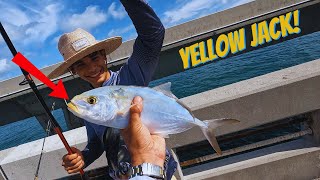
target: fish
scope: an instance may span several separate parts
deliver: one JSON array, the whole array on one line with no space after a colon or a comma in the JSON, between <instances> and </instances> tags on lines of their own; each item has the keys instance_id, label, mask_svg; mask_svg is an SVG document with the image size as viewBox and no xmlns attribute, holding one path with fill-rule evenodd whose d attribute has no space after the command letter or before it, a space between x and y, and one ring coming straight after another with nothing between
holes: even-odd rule
<instances>
[{"instance_id":1,"label":"fish","mask_svg":"<svg viewBox=\"0 0 320 180\"><path fill-rule=\"evenodd\" d=\"M143 109L141 113L141 121L149 130L151 134L157 134L167 138L171 134L175 134L183 132L196 126L200 127L203 133L215 151L221 156L222 153L213 130L224 125L241 122L239 120L228 118L224 118L201 121L194 116L190 108L181 102L171 91L171 83L169 82L153 88L134 86L122 86L118 85L114 86L105 86L90 90L83 93L72 98L70 102L67 104L68 110L76 116L95 124L121 129L126 128L129 122L130 108L134 105L130 104L135 96L140 96L143 100Z\"/></svg>"}]
</instances>

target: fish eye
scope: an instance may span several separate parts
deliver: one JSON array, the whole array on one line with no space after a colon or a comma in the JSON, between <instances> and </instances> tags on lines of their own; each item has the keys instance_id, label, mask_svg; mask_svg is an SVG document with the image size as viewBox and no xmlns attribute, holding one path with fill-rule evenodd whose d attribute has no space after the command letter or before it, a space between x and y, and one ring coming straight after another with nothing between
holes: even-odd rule
<instances>
[{"instance_id":1,"label":"fish eye","mask_svg":"<svg viewBox=\"0 0 320 180\"><path fill-rule=\"evenodd\" d=\"M91 96L87 98L87 102L90 104L96 104L97 100L97 98L93 96Z\"/></svg>"}]
</instances>

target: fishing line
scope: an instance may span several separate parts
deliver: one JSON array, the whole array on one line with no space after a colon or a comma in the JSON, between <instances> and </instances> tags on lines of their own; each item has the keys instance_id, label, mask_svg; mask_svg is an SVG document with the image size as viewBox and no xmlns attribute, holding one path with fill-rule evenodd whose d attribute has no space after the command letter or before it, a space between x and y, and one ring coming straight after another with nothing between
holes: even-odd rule
<instances>
[{"instance_id":1,"label":"fishing line","mask_svg":"<svg viewBox=\"0 0 320 180\"><path fill-rule=\"evenodd\" d=\"M71 68L68 68L68 72L73 76L73 79L76 79L75 74L76 76L76 72L74 73L69 69Z\"/></svg>"},{"instance_id":2,"label":"fishing line","mask_svg":"<svg viewBox=\"0 0 320 180\"><path fill-rule=\"evenodd\" d=\"M46 137L44 137L41 151L37 167L34 180L37 180L38 178L39 171L42 158L44 146L45 144L45 139L50 136L51 125L50 121L48 121L46 129L47 134ZM52 105L51 112L53 112L54 111L55 103L54 101Z\"/></svg>"}]
</instances>

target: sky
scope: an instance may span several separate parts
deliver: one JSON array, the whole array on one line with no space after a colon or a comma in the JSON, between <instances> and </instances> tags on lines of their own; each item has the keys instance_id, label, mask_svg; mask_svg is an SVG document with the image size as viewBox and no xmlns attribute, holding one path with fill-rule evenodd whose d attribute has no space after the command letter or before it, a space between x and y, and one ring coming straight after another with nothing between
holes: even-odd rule
<instances>
[{"instance_id":1,"label":"sky","mask_svg":"<svg viewBox=\"0 0 320 180\"><path fill-rule=\"evenodd\" d=\"M20 52L39 69L61 62L63 60L57 49L57 43L60 36L64 33L70 32L78 28L82 28L94 35L97 40L102 40L112 36L121 36L124 42L133 39L137 36L134 27L125 10L119 0L97 0L93 1L87 0L44 0L40 1L36 0L9 0L0 0L0 20L13 43L16 49ZM195 19L233 7L252 1L253 0L151 0L147 0L148 4L152 7L166 28L181 24L189 21ZM12 55L5 43L2 37L0 37L0 82L18 76L22 74L18 66L12 62Z\"/></svg>"}]
</instances>

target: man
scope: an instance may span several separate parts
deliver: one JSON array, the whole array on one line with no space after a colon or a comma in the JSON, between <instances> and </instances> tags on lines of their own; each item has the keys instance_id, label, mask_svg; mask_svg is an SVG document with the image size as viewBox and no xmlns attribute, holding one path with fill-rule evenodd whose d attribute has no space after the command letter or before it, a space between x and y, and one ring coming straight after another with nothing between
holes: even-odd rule
<instances>
[{"instance_id":1,"label":"man","mask_svg":"<svg viewBox=\"0 0 320 180\"><path fill-rule=\"evenodd\" d=\"M125 129L121 130L121 133L127 146L131 156L131 163L134 168L142 164L150 163L156 166L160 169L163 168L164 163L166 155L165 145L165 141L163 137L156 135L151 135L149 131L142 123L140 117L143 108L142 97L135 97L132 102L135 106L130 107L130 118L129 125ZM153 179L146 175L145 175L137 174L132 173L131 178L135 180L146 180ZM161 178L155 177L161 180Z\"/></svg>"},{"instance_id":2,"label":"man","mask_svg":"<svg viewBox=\"0 0 320 180\"><path fill-rule=\"evenodd\" d=\"M77 29L73 32L62 35L59 40L58 48L65 61L49 75L49 78L55 78L69 71L75 74L78 74L80 78L90 83L95 88L103 86L116 85L127 85L148 86L159 60L159 54L162 46L165 30L161 22L152 9L142 0L121 0L136 29L138 35L133 47L133 52L128 61L119 71L113 72L107 69L107 60L106 56L112 52L121 45L121 38L117 37L110 38L99 42L89 33L81 29ZM109 174L114 178L120 178L127 175L130 159L129 153L123 143L119 135L119 130L109 128L84 121L87 131L88 139L88 143L86 147L83 151L73 148L74 154L63 156L63 165L68 173L73 173L78 172L80 168L85 168L98 158L106 150L109 168ZM176 166L176 164L167 151L167 159L165 166L169 166L166 176L171 177Z\"/></svg>"}]
</instances>

